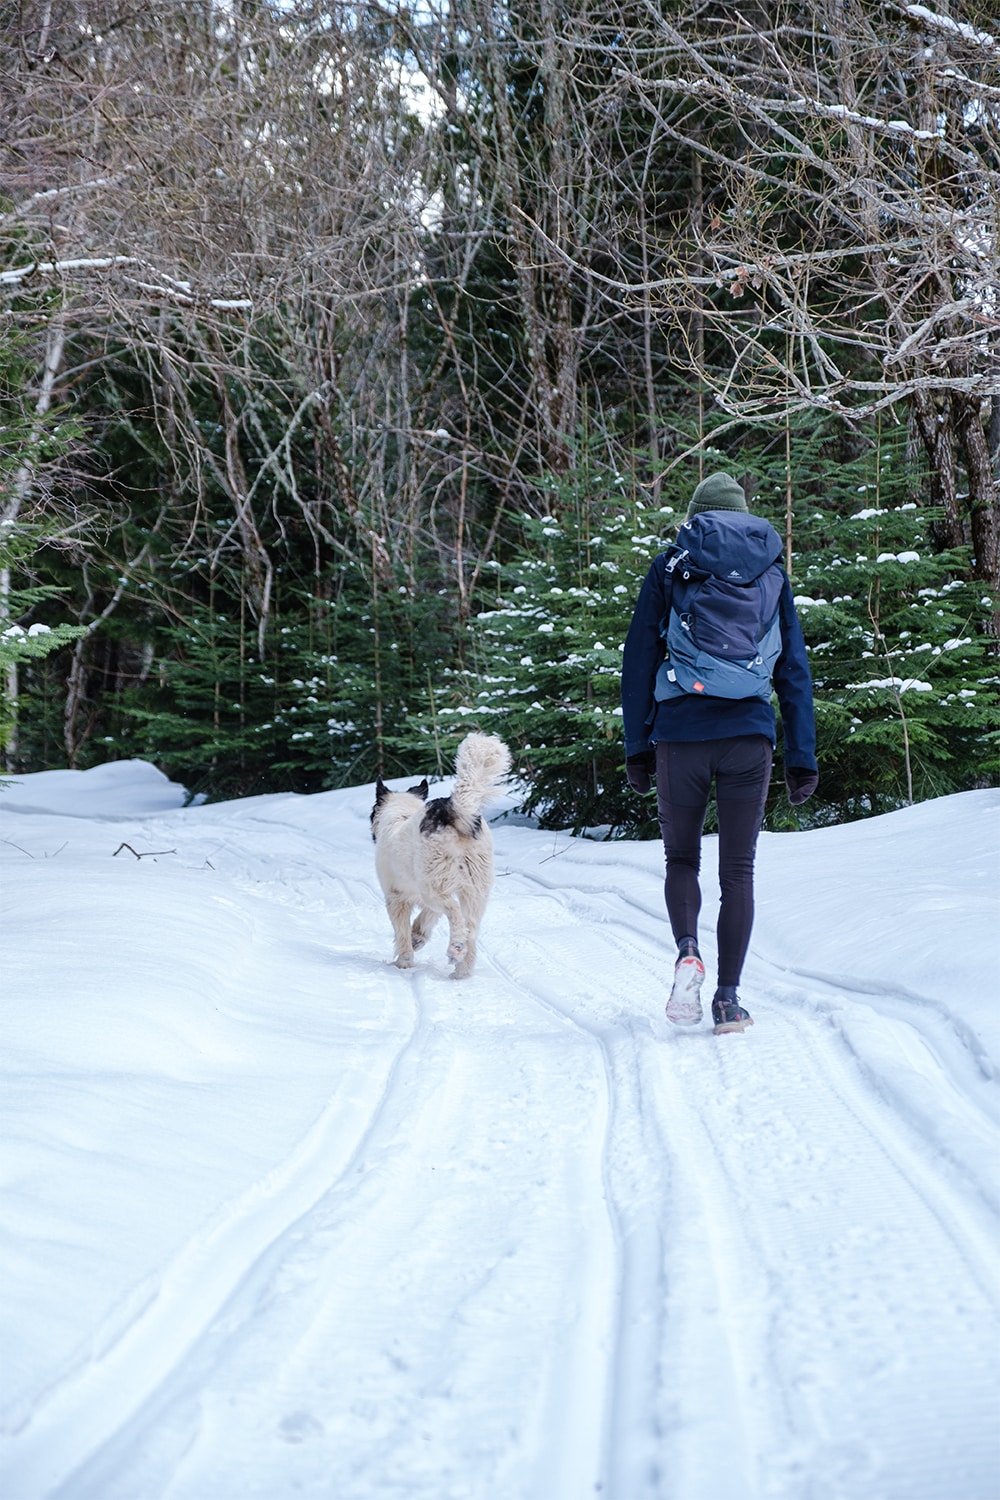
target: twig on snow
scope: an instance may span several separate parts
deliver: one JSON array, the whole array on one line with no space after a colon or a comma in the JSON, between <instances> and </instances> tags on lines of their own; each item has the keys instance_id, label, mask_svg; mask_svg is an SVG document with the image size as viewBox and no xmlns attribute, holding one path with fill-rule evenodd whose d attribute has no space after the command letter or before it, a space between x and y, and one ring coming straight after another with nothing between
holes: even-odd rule
<instances>
[{"instance_id":1,"label":"twig on snow","mask_svg":"<svg viewBox=\"0 0 1000 1500\"><path fill-rule=\"evenodd\" d=\"M155 858L162 855L174 854L178 853L176 849L161 851L145 851L141 853L136 851L129 843L123 841L115 851L112 857L116 857L124 848L132 853L137 860L147 857L151 857Z\"/></svg>"}]
</instances>

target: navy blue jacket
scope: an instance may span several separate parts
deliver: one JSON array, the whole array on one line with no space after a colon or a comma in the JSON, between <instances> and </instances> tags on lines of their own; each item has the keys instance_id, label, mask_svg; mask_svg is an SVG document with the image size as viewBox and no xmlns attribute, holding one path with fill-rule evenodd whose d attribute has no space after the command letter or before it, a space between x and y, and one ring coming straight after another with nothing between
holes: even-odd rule
<instances>
[{"instance_id":1,"label":"navy blue jacket","mask_svg":"<svg viewBox=\"0 0 1000 1500\"><path fill-rule=\"evenodd\" d=\"M761 698L729 699L688 694L657 703L654 694L655 677L666 650L661 628L670 606L672 577L666 566L671 554L665 551L654 559L638 597L624 648L621 691L626 757L644 753L659 741L689 742L762 733L776 743L776 719L772 703ZM779 606L783 646L772 679L781 712L786 766L817 771L812 685L804 640L794 605L790 583L785 574Z\"/></svg>"}]
</instances>

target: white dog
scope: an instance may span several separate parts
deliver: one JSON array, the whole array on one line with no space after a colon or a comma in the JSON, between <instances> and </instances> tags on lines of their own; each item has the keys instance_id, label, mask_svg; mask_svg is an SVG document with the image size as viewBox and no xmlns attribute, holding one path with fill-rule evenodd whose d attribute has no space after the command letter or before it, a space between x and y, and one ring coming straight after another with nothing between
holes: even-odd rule
<instances>
[{"instance_id":1,"label":"white dog","mask_svg":"<svg viewBox=\"0 0 1000 1500\"><path fill-rule=\"evenodd\" d=\"M395 938L395 964L401 968L412 968L414 951L425 943L441 914L447 916L449 927L448 957L455 966L453 978L469 977L475 964L478 928L493 884L493 844L490 828L482 816L483 806L498 795L500 782L510 769L510 751L498 737L471 732L459 745L456 756L456 777L451 795L427 802L427 780L404 792L393 792L378 779L371 821L376 868ZM411 926L413 908L420 908Z\"/></svg>"}]
</instances>

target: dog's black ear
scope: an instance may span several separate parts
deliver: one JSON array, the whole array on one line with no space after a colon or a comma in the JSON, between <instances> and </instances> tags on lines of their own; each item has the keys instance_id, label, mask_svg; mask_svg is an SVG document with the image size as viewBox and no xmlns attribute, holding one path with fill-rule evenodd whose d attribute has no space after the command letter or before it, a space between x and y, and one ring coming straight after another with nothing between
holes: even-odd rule
<instances>
[{"instance_id":1,"label":"dog's black ear","mask_svg":"<svg viewBox=\"0 0 1000 1500\"><path fill-rule=\"evenodd\" d=\"M426 801L428 795L429 787L427 778L424 778L420 783L407 789L409 793L418 797L422 800Z\"/></svg>"},{"instance_id":2,"label":"dog's black ear","mask_svg":"<svg viewBox=\"0 0 1000 1500\"><path fill-rule=\"evenodd\" d=\"M376 817L383 802L390 794L390 789L386 787L380 776L376 780L375 802L370 815L370 822L372 838L376 840Z\"/></svg>"}]
</instances>

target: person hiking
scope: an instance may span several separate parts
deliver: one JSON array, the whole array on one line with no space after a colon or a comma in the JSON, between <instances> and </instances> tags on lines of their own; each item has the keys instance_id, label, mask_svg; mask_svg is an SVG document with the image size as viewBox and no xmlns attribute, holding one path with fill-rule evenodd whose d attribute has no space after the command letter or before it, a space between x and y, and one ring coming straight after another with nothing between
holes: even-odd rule
<instances>
[{"instance_id":1,"label":"person hiking","mask_svg":"<svg viewBox=\"0 0 1000 1500\"><path fill-rule=\"evenodd\" d=\"M676 542L653 560L638 597L624 647L621 692L628 783L638 793L648 793L655 777L658 815L666 856L665 901L678 952L666 1014L674 1024L695 1025L703 1018L700 994L706 971L698 948L701 837L713 779L716 792L719 844L718 986L711 1006L715 1033L742 1032L754 1022L737 995L754 916L753 864L771 773L777 726L770 692L776 691L782 719L785 777L790 803L800 806L818 787L811 674L788 577L781 564L782 540L766 519L750 514L741 484L721 471L707 476L695 489Z\"/></svg>"}]
</instances>

